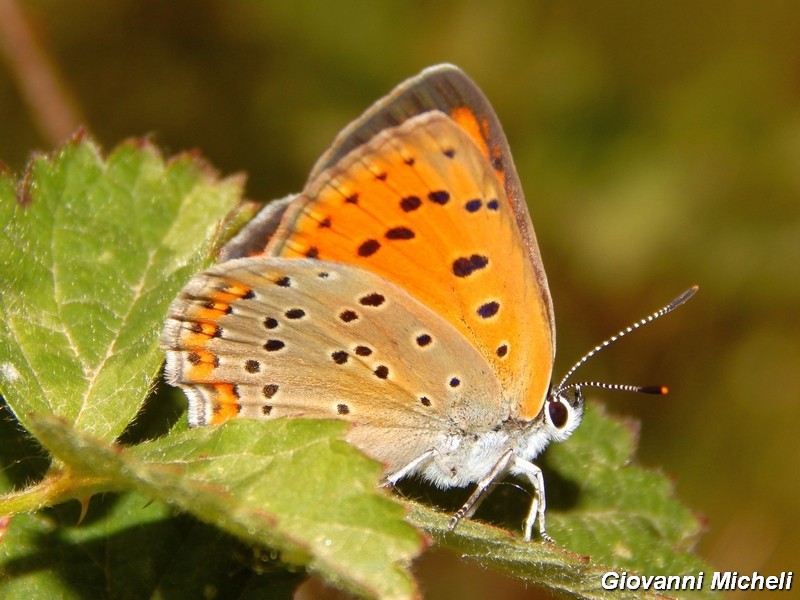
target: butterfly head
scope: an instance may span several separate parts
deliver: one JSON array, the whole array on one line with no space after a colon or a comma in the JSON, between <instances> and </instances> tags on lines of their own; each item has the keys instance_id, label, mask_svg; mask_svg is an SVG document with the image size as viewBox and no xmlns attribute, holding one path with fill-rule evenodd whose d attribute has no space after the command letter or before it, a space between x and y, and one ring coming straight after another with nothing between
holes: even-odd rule
<instances>
[{"instance_id":1,"label":"butterfly head","mask_svg":"<svg viewBox=\"0 0 800 600\"><path fill-rule=\"evenodd\" d=\"M558 442L566 440L577 428L581 421L584 409L584 399L579 386L568 390L550 389L543 409L544 427L550 439Z\"/></svg>"}]
</instances>

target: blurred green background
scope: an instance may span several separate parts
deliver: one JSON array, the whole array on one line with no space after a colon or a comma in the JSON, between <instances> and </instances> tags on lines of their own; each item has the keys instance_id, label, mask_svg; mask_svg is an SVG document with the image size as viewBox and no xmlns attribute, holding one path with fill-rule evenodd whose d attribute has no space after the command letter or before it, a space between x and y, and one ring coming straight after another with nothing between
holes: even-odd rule
<instances>
[{"instance_id":1,"label":"blurred green background","mask_svg":"<svg viewBox=\"0 0 800 600\"><path fill-rule=\"evenodd\" d=\"M800 443L800 5L793 1L554 2L390 2L98 1L69 2L0 0L4 61L0 67L0 161L19 172L33 149L47 150L79 119L107 149L129 136L150 135L171 153L196 148L224 173L246 172L248 197L266 201L300 189L311 166L341 128L400 81L429 65L448 60L464 68L489 96L505 128L527 196L555 302L558 331L557 375L595 343L697 282L702 291L688 306L594 359L580 376L615 382L668 384L672 393L664 399L593 393L614 412L641 420L640 462L673 475L678 496L705 518L707 530L698 543L699 553L718 569L772 574L800 568ZM518 597L536 592L439 551L427 554L417 566L428 597ZM37 83L36 58L18 31L20 17L62 84L61 93L29 92L40 107L32 110L25 87ZM35 116L56 109L48 127ZM67 104L78 117L57 114Z\"/></svg>"}]
</instances>

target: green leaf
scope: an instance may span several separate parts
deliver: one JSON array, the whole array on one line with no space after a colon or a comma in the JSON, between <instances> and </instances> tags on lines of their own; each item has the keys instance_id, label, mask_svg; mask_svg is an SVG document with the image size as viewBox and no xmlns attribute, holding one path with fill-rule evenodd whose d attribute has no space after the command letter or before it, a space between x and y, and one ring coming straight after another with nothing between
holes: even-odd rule
<instances>
[{"instance_id":1,"label":"green leaf","mask_svg":"<svg viewBox=\"0 0 800 600\"><path fill-rule=\"evenodd\" d=\"M252 545L279 548L284 561L318 570L330 580L370 595L410 597L416 592L406 564L421 550L421 537L403 521L404 510L376 488L380 467L338 439L342 423L289 423L285 429L252 422L179 433L124 451L111 445L139 410L163 357L157 343L168 304L191 275L208 263L220 221L239 197L239 180L220 181L193 156L165 162L148 143L123 144L105 161L91 142L77 138L48 158L36 156L18 187L7 173L0 174L0 210L9 224L0 241L3 312L0 387L16 418L59 460L41 482L0 500L0 514L19 514L75 498L85 502L99 492L144 493L183 509ZM6 554L5 568L19 550L12 535L1 547ZM21 461L18 447L2 454L12 463ZM53 556L48 545L33 552L39 559ZM102 576L116 579L105 587L125 584L116 571ZM175 542L167 534L158 544L169 547ZM122 525L112 518L106 525L111 529Z\"/></svg>"},{"instance_id":2,"label":"green leaf","mask_svg":"<svg viewBox=\"0 0 800 600\"><path fill-rule=\"evenodd\" d=\"M97 491L97 474L103 474L102 488L121 491L130 490L146 494L186 511L256 546L268 546L280 550L283 561L311 568L359 593L382 598L408 598L415 595L415 586L406 566L421 549L421 540L415 529L404 522L404 509L375 488L382 467L339 439L347 425L334 421L282 420L267 422L240 420L217 427L198 428L123 450L77 432L63 422L52 418L31 419L32 431L70 471L67 476L75 493Z\"/></svg>"},{"instance_id":3,"label":"green leaf","mask_svg":"<svg viewBox=\"0 0 800 600\"><path fill-rule=\"evenodd\" d=\"M38 155L32 159L18 189L8 172L0 176L0 219L5 224L0 235L0 309L0 392L23 426L31 413L59 415L73 422L80 429L107 440L116 438L139 410L163 357L158 347L160 327L167 306L188 277L210 258L196 249L209 246L219 228L218 224L239 198L241 181L234 179L221 181L197 159L187 155L166 162L148 142L124 143L104 161L93 142L79 136L49 157Z\"/></svg>"},{"instance_id":4,"label":"green leaf","mask_svg":"<svg viewBox=\"0 0 800 600\"><path fill-rule=\"evenodd\" d=\"M674 497L674 488L666 476L631 464L635 447L634 426L606 417L602 409L591 405L580 428L568 442L553 446L547 457L549 466L578 484L580 489L567 514L553 513L552 531L564 545L577 552L590 554L594 560L620 568L656 574L680 574L707 567L689 552L702 531L697 517Z\"/></svg>"},{"instance_id":5,"label":"green leaf","mask_svg":"<svg viewBox=\"0 0 800 600\"><path fill-rule=\"evenodd\" d=\"M292 589L299 581L298 575L254 573L249 562L258 563L264 571L276 561L252 554L244 544L217 529L203 524L187 515L176 516L174 508L137 493L123 495L109 494L94 499L84 521L78 526L76 505L63 506L35 514L15 516L0 551L0 598L59 598L64 599L103 598L200 598L212 595L217 598L240 598L248 589L268 583L274 586L282 581L289 586L282 594L270 597L292 598Z\"/></svg>"}]
</instances>

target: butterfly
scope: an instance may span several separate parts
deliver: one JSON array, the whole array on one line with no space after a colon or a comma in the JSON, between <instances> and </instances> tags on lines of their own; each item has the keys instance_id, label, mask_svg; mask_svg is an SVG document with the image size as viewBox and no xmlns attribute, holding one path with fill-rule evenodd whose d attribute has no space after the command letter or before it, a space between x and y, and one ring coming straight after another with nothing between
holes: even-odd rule
<instances>
[{"instance_id":1,"label":"butterfly","mask_svg":"<svg viewBox=\"0 0 800 600\"><path fill-rule=\"evenodd\" d=\"M270 203L222 249L219 264L191 279L170 307L162 339L168 383L181 387L188 397L190 426L218 424L233 418L275 419L281 417L336 418L352 423L347 441L386 466L386 485L415 474L443 489L478 484L450 524L471 516L492 485L510 472L529 480L534 492L524 527L524 538L530 541L535 523L546 541L544 482L541 469L532 462L550 442L566 440L580 423L584 404L579 385L550 386L556 345L553 305L529 213L504 133L491 106L477 86L458 67L440 64L403 83L346 128L314 166L302 193Z\"/></svg>"}]
</instances>

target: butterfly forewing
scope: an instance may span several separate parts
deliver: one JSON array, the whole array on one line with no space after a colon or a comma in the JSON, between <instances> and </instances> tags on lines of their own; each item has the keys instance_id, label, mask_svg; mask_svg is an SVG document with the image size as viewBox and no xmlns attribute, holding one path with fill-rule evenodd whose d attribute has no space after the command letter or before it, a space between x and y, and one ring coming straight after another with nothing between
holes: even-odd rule
<instances>
[{"instance_id":1,"label":"butterfly forewing","mask_svg":"<svg viewBox=\"0 0 800 600\"><path fill-rule=\"evenodd\" d=\"M536 285L536 276L528 259L512 209L491 166L469 135L450 118L438 112L427 112L375 136L318 176L289 207L266 253L289 258L310 257L359 266L402 286L408 293L451 323L480 353L498 378L502 392L497 402L529 419L537 415L549 381L553 348L548 310Z\"/></svg>"}]
</instances>

